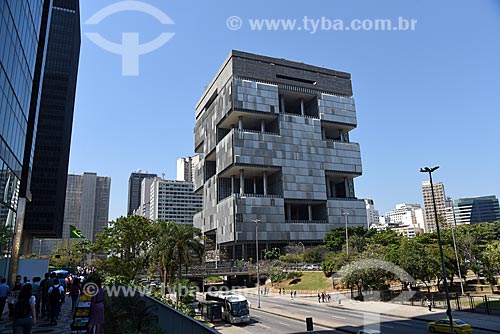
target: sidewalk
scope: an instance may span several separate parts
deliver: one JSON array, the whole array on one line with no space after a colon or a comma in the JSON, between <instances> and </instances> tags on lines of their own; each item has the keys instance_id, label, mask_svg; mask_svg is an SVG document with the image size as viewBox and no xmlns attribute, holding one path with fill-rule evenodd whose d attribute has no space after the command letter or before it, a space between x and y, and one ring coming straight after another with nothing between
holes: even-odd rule
<instances>
[{"instance_id":1,"label":"sidewalk","mask_svg":"<svg viewBox=\"0 0 500 334\"><path fill-rule=\"evenodd\" d=\"M72 322L71 305L71 299L67 294L66 298L66 302L62 305L57 326L50 326L48 320L41 320L39 316L38 317L37 325L33 327L32 333L35 334L55 333L60 334L71 334L70 326ZM8 318L8 307L6 304L2 318L3 319L0 323L0 334L12 334L12 322Z\"/></svg>"},{"instance_id":2,"label":"sidewalk","mask_svg":"<svg viewBox=\"0 0 500 334\"><path fill-rule=\"evenodd\" d=\"M428 322L440 319L447 317L444 309L433 309L430 313L426 307L403 305L395 303L377 302L362 302L344 298L343 297L339 305L336 293L332 294L332 298L330 302L318 304L316 297L306 297L298 293L296 298L303 302L309 303L317 306L322 305L333 308L350 310L381 315L385 316L403 318ZM471 324L476 329L485 330L500 333L500 317L486 314L462 311L454 311L453 316L466 322ZM264 298L272 298L289 300L289 295L279 295L273 291ZM242 289L246 293L256 295L256 291L253 287L252 289ZM276 313L276 311L264 307L260 310L271 313ZM284 316L294 318L294 315L288 314L281 314ZM328 324L321 325L328 327Z\"/></svg>"}]
</instances>

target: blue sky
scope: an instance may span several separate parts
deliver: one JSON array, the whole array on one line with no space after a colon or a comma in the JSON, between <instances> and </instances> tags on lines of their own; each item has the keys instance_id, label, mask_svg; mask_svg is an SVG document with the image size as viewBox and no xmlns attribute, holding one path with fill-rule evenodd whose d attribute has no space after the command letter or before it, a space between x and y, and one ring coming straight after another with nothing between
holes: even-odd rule
<instances>
[{"instance_id":1,"label":"blue sky","mask_svg":"<svg viewBox=\"0 0 500 334\"><path fill-rule=\"evenodd\" d=\"M272 1L178 1L144 0L168 15L176 24L163 26L154 18L141 12L120 12L108 17L98 25L86 25L85 21L101 9L119 0L83 0L81 4L82 26L82 43L69 173L95 172L112 178L110 220L126 214L128 176L137 169L164 174L166 178L175 178L175 161L179 157L193 154L194 107L204 89L232 48L351 72L358 115L358 128L351 133L351 141L360 142L364 175L354 181L358 198L374 198L376 207L383 213L391 209L398 203L422 203L420 187L425 177L418 169L426 165L440 165L434 180L445 182L446 193L454 198L492 194L499 195L500 179L497 174L500 164L498 127L500 118L500 0L435 0L405 1L398 0ZM248 19L301 19L305 16L314 19L341 19L348 23L354 19L418 19L415 31L287 31L252 31ZM162 32L172 32L176 35L160 49L140 57L140 72L138 76L121 76L121 56L102 50L84 35L95 31L108 40L119 43L123 32L139 32L141 44L154 39ZM244 24L239 30L229 30L226 23L229 16L239 16Z\"/></svg>"}]
</instances>

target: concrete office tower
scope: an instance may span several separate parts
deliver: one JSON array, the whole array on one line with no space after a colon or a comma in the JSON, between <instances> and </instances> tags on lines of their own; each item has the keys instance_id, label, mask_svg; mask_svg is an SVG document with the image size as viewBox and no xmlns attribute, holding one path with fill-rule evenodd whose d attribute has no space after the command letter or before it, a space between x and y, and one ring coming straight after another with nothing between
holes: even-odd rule
<instances>
[{"instance_id":1,"label":"concrete office tower","mask_svg":"<svg viewBox=\"0 0 500 334\"><path fill-rule=\"evenodd\" d=\"M108 223L110 194L111 178L99 176L95 173L85 173L82 175L68 175L63 230L62 238L54 239L38 238L34 238L32 247L35 254L50 254L59 242L68 240L70 235L70 225L76 226L82 233L85 238L91 241L95 241L95 236L103 231Z\"/></svg>"},{"instance_id":2,"label":"concrete office tower","mask_svg":"<svg viewBox=\"0 0 500 334\"><path fill-rule=\"evenodd\" d=\"M193 215L202 208L202 196L193 192L193 183L173 180L166 180L159 178L154 178L151 183L150 190L150 208L149 219L156 220L172 221L181 224L193 224Z\"/></svg>"},{"instance_id":3,"label":"concrete office tower","mask_svg":"<svg viewBox=\"0 0 500 334\"><path fill-rule=\"evenodd\" d=\"M374 205L374 201L371 199L366 199L364 200L367 214L367 228L370 228L371 225L379 225L380 223L380 216L379 211L375 209Z\"/></svg>"},{"instance_id":4,"label":"concrete office tower","mask_svg":"<svg viewBox=\"0 0 500 334\"><path fill-rule=\"evenodd\" d=\"M63 228L65 197L73 118L81 37L79 4L79 0L54 0L51 12L51 18L39 112L31 183L32 201L26 204L26 213L24 225L23 252L29 254L33 236L42 237L62 237Z\"/></svg>"},{"instance_id":5,"label":"concrete office tower","mask_svg":"<svg viewBox=\"0 0 500 334\"><path fill-rule=\"evenodd\" d=\"M50 22L51 1L39 1L17 0L15 1L0 1L0 195L0 224L8 230L9 237L2 240L0 257L5 260L0 265L0 275L12 279L16 273L21 244L26 203L31 200L30 182L36 135L36 127L39 111L41 88L45 63L45 54L48 31L47 27ZM10 261L10 270L6 265Z\"/></svg>"},{"instance_id":6,"label":"concrete office tower","mask_svg":"<svg viewBox=\"0 0 500 334\"><path fill-rule=\"evenodd\" d=\"M486 196L466 198L460 198L453 202L453 206L457 225L466 224L473 224L485 222L495 222L500 221L500 211L499 202L496 196L492 195L490 196Z\"/></svg>"},{"instance_id":7,"label":"concrete office tower","mask_svg":"<svg viewBox=\"0 0 500 334\"><path fill-rule=\"evenodd\" d=\"M200 159L199 155L194 155L196 156L181 158L177 160L177 173L176 180L181 181L191 182L192 184L194 177L194 168L196 164L200 161Z\"/></svg>"},{"instance_id":8,"label":"concrete office tower","mask_svg":"<svg viewBox=\"0 0 500 334\"><path fill-rule=\"evenodd\" d=\"M425 213L425 233L431 233L436 231L435 213L431 189L431 185L429 181L422 181L422 191L424 203ZM441 182L437 183L433 183L433 185L436 203L436 207L438 218L442 219L441 224L445 227L447 226L446 217L446 197L445 195L444 184Z\"/></svg>"},{"instance_id":9,"label":"concrete office tower","mask_svg":"<svg viewBox=\"0 0 500 334\"><path fill-rule=\"evenodd\" d=\"M233 50L207 88L196 106L196 121L194 134L195 152L204 157L195 167L195 191L203 196L203 211L195 215L193 223L236 259L255 257L256 234L254 220L260 219L258 237L260 248L265 249L299 241L309 244L318 244L332 227L344 226L344 213L348 214L348 224L366 226L366 210L364 201L355 197L353 180L362 173L359 144L349 142L349 132L357 126L356 115L351 85L350 74L277 58L272 58Z\"/></svg>"},{"instance_id":10,"label":"concrete office tower","mask_svg":"<svg viewBox=\"0 0 500 334\"><path fill-rule=\"evenodd\" d=\"M143 179L148 178L153 178L158 176L156 174L144 173L140 170L136 170L138 171L131 173L129 178L128 191L128 198L127 215L129 216L135 213L133 211L139 209L141 202L141 184Z\"/></svg>"}]
</instances>

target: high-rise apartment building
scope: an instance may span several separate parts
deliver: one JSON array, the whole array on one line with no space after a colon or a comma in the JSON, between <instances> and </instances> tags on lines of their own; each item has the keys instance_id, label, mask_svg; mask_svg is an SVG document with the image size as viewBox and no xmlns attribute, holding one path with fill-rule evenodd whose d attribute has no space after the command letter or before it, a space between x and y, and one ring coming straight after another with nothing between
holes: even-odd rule
<instances>
[{"instance_id":1,"label":"high-rise apartment building","mask_svg":"<svg viewBox=\"0 0 500 334\"><path fill-rule=\"evenodd\" d=\"M194 176L194 168L199 161L200 159L199 155L195 155L195 156L188 157L184 157L177 160L177 173L176 180L180 181L193 182Z\"/></svg>"},{"instance_id":2,"label":"high-rise apartment building","mask_svg":"<svg viewBox=\"0 0 500 334\"><path fill-rule=\"evenodd\" d=\"M457 225L466 224L473 224L485 222L495 222L500 221L500 209L499 202L496 196L493 195L489 196L484 196L458 199L453 202L453 206Z\"/></svg>"},{"instance_id":3,"label":"high-rise apartment building","mask_svg":"<svg viewBox=\"0 0 500 334\"><path fill-rule=\"evenodd\" d=\"M236 259L255 257L256 221L258 222L258 240L262 249L299 241L310 244L320 243L331 228L344 225L344 213L348 213L348 224L366 226L366 210L364 201L355 197L354 179L362 174L359 144L350 141L349 134L357 125L350 74L297 62L236 51L232 51L212 81L207 87L196 107L196 121L194 134L195 152L203 156L195 168L195 191L203 196L203 211L195 215L193 224Z\"/></svg>"},{"instance_id":4,"label":"high-rise apartment building","mask_svg":"<svg viewBox=\"0 0 500 334\"><path fill-rule=\"evenodd\" d=\"M422 191L424 203L425 213L425 233L431 233L436 231L436 227L435 214L432 194L431 187L431 183L428 181L422 181ZM441 182L437 183L433 183L434 192L436 204L436 210L439 218L443 226L447 226L446 217L446 203L447 199L445 193L444 184Z\"/></svg>"},{"instance_id":5,"label":"high-rise apartment building","mask_svg":"<svg viewBox=\"0 0 500 334\"><path fill-rule=\"evenodd\" d=\"M156 220L172 221L181 224L193 224L193 215L202 208L202 196L193 192L193 183L173 180L165 180L158 177L151 179L149 203L150 203L149 212L149 219ZM145 183L146 179L142 181Z\"/></svg>"},{"instance_id":6,"label":"high-rise apartment building","mask_svg":"<svg viewBox=\"0 0 500 334\"><path fill-rule=\"evenodd\" d=\"M143 173L140 169L136 172L132 172L129 178L128 191L128 197L127 216L134 214L135 210L139 209L141 202L141 184L143 179L157 177L157 175L149 173Z\"/></svg>"},{"instance_id":7,"label":"high-rise apartment building","mask_svg":"<svg viewBox=\"0 0 500 334\"><path fill-rule=\"evenodd\" d=\"M85 238L91 241L95 241L95 236L103 231L108 224L111 178L99 176L95 173L85 173L82 175L68 175L65 204L64 220L62 238L54 239L43 239L34 238L32 247L35 254L50 254L59 242L70 239L70 225L77 227L82 233Z\"/></svg>"},{"instance_id":8,"label":"high-rise apartment building","mask_svg":"<svg viewBox=\"0 0 500 334\"><path fill-rule=\"evenodd\" d=\"M33 236L42 237L62 237L63 228L65 197L73 118L79 57L81 37L80 28L79 0L53 0L53 5L51 11L51 17L41 95L31 181L32 200L27 203L24 227L25 252L29 254Z\"/></svg>"},{"instance_id":9,"label":"high-rise apartment building","mask_svg":"<svg viewBox=\"0 0 500 334\"><path fill-rule=\"evenodd\" d=\"M379 211L375 209L374 202L372 199L365 199L364 201L365 203L367 215L367 228L370 228L370 226L375 225L379 225L380 223L380 216Z\"/></svg>"},{"instance_id":10,"label":"high-rise apartment building","mask_svg":"<svg viewBox=\"0 0 500 334\"><path fill-rule=\"evenodd\" d=\"M0 1L0 188L0 223L13 238L4 239L1 246L2 258L10 258L10 271L5 265L1 269L1 276L7 276L9 271L11 277L16 273L23 231L23 227L26 202L31 200L30 183L34 151L42 81L45 63L45 56L48 31L47 27L50 22L51 1L35 0Z\"/></svg>"}]
</instances>

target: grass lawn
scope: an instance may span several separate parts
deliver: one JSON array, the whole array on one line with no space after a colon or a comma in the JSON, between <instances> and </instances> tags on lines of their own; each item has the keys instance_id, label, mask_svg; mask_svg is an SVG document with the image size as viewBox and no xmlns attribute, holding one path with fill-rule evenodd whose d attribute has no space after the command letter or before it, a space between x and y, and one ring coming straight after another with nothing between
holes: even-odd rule
<instances>
[{"instance_id":1,"label":"grass lawn","mask_svg":"<svg viewBox=\"0 0 500 334\"><path fill-rule=\"evenodd\" d=\"M491 309L496 310L500 310L500 300L490 300L489 302L488 300L488 305L490 308ZM482 301L480 302L475 302L477 308L486 308L486 305Z\"/></svg>"},{"instance_id":2,"label":"grass lawn","mask_svg":"<svg viewBox=\"0 0 500 334\"><path fill-rule=\"evenodd\" d=\"M303 275L301 277L291 280L284 281L279 284L274 286L287 289L304 290L314 290L316 291L331 290L332 288L331 278L326 277L323 272L302 272Z\"/></svg>"}]
</instances>

